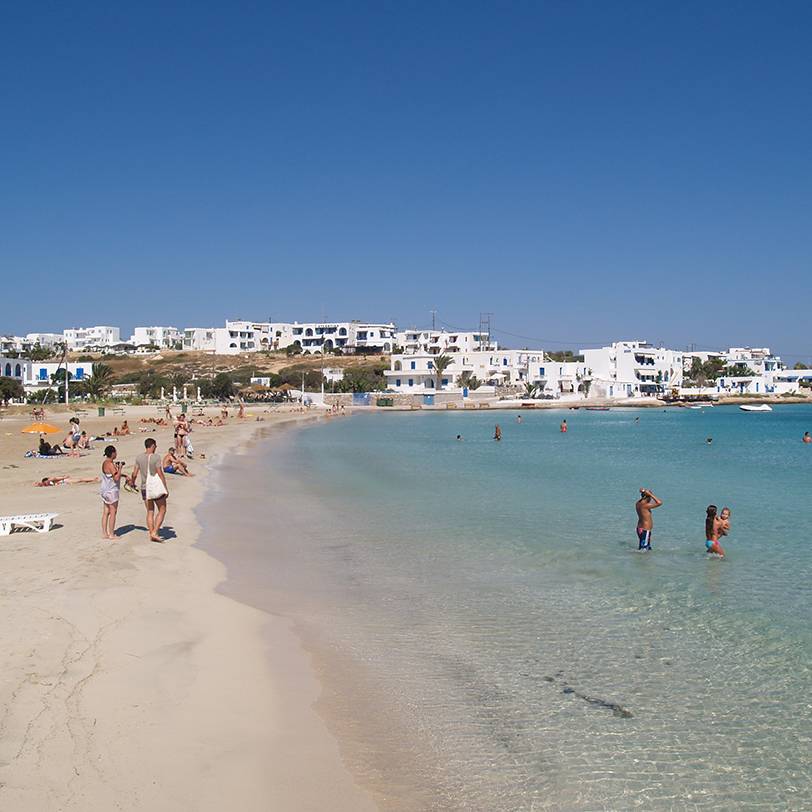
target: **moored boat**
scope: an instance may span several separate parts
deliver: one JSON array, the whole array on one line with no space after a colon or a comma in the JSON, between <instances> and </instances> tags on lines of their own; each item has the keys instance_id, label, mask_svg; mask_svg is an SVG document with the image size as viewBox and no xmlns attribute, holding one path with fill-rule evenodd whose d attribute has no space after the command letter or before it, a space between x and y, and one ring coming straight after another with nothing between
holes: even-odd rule
<instances>
[{"instance_id":1,"label":"moored boat","mask_svg":"<svg viewBox=\"0 0 812 812\"><path fill-rule=\"evenodd\" d=\"M760 404L758 405L740 405L740 409L747 412L772 412L772 407L767 404Z\"/></svg>"}]
</instances>

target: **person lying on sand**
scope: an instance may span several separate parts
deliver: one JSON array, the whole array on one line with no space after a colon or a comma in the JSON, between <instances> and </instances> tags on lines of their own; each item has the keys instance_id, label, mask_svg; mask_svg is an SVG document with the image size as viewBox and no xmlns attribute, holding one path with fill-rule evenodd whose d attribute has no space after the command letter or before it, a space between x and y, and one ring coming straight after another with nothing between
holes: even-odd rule
<instances>
[{"instance_id":1,"label":"person lying on sand","mask_svg":"<svg viewBox=\"0 0 812 812\"><path fill-rule=\"evenodd\" d=\"M99 477L93 477L75 478L68 476L60 476L58 477L44 477L40 480L32 483L34 487L50 487L60 485L86 484L99 482Z\"/></svg>"}]
</instances>

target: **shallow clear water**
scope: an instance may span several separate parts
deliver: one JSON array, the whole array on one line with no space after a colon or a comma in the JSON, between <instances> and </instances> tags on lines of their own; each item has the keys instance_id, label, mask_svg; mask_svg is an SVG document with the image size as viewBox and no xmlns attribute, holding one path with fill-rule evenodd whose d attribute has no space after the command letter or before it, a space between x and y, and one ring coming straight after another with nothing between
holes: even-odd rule
<instances>
[{"instance_id":1,"label":"shallow clear water","mask_svg":"<svg viewBox=\"0 0 812 812\"><path fill-rule=\"evenodd\" d=\"M236 590L251 590L260 603L293 616L321 667L327 688L323 710L340 732L348 762L392 808L478 809L802 809L812 807L811 557L807 512L812 476L812 446L799 442L804 429L812 429L812 407L786 405L768 414L746 414L736 409L524 412L518 425L515 413L371 414L294 432L247 468L259 499L271 506L271 522L259 525L243 487L242 531L230 552ZM705 556L703 522L708 502L734 510L725 561ZM640 486L650 487L666 504L654 513L653 553L637 553L634 504ZM500 444L490 440L497 421L505 433ZM565 436L557 430L563 416L571 427Z\"/></svg>"}]
</instances>

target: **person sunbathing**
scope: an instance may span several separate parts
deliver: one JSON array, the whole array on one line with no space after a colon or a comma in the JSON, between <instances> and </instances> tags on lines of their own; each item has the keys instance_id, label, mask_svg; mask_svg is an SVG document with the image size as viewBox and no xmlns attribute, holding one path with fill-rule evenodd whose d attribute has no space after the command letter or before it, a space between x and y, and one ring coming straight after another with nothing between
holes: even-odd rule
<instances>
[{"instance_id":1,"label":"person sunbathing","mask_svg":"<svg viewBox=\"0 0 812 812\"><path fill-rule=\"evenodd\" d=\"M33 487L49 487L61 485L86 484L99 482L99 477L74 478L69 476L62 476L58 477L44 477L40 480L33 483Z\"/></svg>"},{"instance_id":2,"label":"person sunbathing","mask_svg":"<svg viewBox=\"0 0 812 812\"><path fill-rule=\"evenodd\" d=\"M127 421L128 420L124 420L121 426L118 430L118 436L126 436L132 434Z\"/></svg>"}]
</instances>

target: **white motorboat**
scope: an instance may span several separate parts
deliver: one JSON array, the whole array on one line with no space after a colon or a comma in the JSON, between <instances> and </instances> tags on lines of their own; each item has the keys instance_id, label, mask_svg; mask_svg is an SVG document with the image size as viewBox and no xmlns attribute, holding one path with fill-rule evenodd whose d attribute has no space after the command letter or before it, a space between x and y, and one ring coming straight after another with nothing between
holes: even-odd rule
<instances>
[{"instance_id":1,"label":"white motorboat","mask_svg":"<svg viewBox=\"0 0 812 812\"><path fill-rule=\"evenodd\" d=\"M758 405L740 405L740 409L747 412L772 412L772 407L767 404L760 404Z\"/></svg>"}]
</instances>

